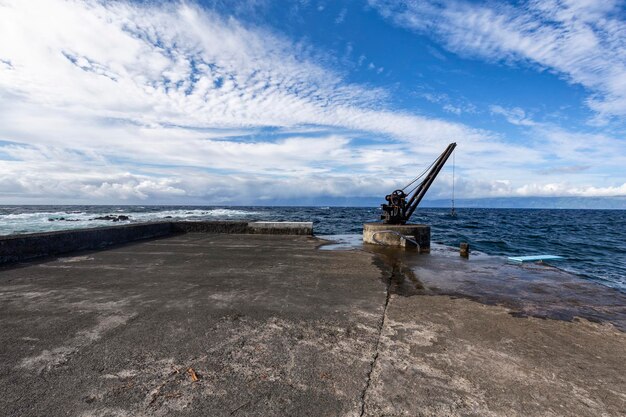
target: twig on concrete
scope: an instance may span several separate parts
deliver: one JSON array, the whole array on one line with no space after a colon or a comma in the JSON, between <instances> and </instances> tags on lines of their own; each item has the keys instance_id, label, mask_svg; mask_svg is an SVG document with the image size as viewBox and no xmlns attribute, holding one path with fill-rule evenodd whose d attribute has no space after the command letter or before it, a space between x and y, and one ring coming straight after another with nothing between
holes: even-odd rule
<instances>
[{"instance_id":1,"label":"twig on concrete","mask_svg":"<svg viewBox=\"0 0 626 417\"><path fill-rule=\"evenodd\" d=\"M233 415L241 409L249 404L250 404L251 400L250 400L246 402L230 412L230 415Z\"/></svg>"}]
</instances>

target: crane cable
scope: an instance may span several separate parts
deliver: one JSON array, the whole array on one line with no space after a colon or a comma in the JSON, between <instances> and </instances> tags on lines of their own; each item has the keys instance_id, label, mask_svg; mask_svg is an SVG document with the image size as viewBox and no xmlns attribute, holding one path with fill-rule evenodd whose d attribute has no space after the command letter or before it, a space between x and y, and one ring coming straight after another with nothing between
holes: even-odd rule
<instances>
[{"instance_id":1,"label":"crane cable","mask_svg":"<svg viewBox=\"0 0 626 417\"><path fill-rule=\"evenodd\" d=\"M401 189L405 190L414 183L422 177L431 169L433 165L437 162L438 158L436 158L429 166L425 168L423 172L421 173ZM422 184L423 184L423 180L422 183L420 183L414 187L411 191L405 193L409 195L418 187Z\"/></svg>"},{"instance_id":2,"label":"crane cable","mask_svg":"<svg viewBox=\"0 0 626 417\"><path fill-rule=\"evenodd\" d=\"M424 180L414 186L410 191L406 192L406 195L410 196L416 189L422 186L426 181L426 179L424 179Z\"/></svg>"},{"instance_id":3,"label":"crane cable","mask_svg":"<svg viewBox=\"0 0 626 417\"><path fill-rule=\"evenodd\" d=\"M452 202L451 200L452 205L451 212L451 216L455 217L456 216L455 203L455 155L456 151L454 150L452 154L453 158L452 171L453 169L452 188Z\"/></svg>"}]
</instances>

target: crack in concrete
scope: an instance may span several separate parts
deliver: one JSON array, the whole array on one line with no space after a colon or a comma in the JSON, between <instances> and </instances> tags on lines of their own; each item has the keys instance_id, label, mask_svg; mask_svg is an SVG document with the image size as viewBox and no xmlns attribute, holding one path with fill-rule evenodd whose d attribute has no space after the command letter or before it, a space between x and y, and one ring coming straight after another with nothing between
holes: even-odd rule
<instances>
[{"instance_id":1,"label":"crack in concrete","mask_svg":"<svg viewBox=\"0 0 626 417\"><path fill-rule=\"evenodd\" d=\"M379 354L379 349L386 318L386 314L391 295L390 290L391 283L395 274L397 273L397 266L394 264L390 279L386 286L386 297L382 315L378 329L378 336L374 356L370 364L370 368L367 375L366 383L361 395L361 408L359 416L362 417L365 415L366 397L371 384L371 379Z\"/></svg>"}]
</instances>

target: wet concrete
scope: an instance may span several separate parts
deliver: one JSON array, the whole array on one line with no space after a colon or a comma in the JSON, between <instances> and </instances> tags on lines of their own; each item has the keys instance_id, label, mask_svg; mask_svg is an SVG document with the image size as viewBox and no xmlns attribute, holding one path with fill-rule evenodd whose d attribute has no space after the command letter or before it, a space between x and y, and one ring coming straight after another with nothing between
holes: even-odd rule
<instances>
[{"instance_id":1,"label":"wet concrete","mask_svg":"<svg viewBox=\"0 0 626 417\"><path fill-rule=\"evenodd\" d=\"M393 273L382 278L385 283L389 283L391 292L400 296L429 295L445 295L472 300L491 305L507 306L511 315L518 317L532 317L572 321L577 317L596 322L609 322L626 332L626 294L617 290L547 264L538 263L514 264L507 263L504 257L489 256L481 253L473 253L468 259L461 257L457 249L434 244L431 255L418 255L415 251L390 248L378 245L363 244L359 235L335 235L326 237L332 243L322 246L326 250L355 250L366 251L376 255L377 262L391 269Z\"/></svg>"},{"instance_id":2,"label":"wet concrete","mask_svg":"<svg viewBox=\"0 0 626 417\"><path fill-rule=\"evenodd\" d=\"M365 223L363 226L363 241L368 244L411 248L417 246L419 251L423 253L429 252L431 241L431 233L430 226L422 224L403 224L393 225L381 223ZM412 240L407 240L407 237Z\"/></svg>"},{"instance_id":3,"label":"wet concrete","mask_svg":"<svg viewBox=\"0 0 626 417\"><path fill-rule=\"evenodd\" d=\"M510 310L510 314L517 317L532 317L570 321L578 317L597 322L609 322L626 332L626 294L546 264L531 264L519 265L506 263L503 258L474 253L469 259L460 257L458 251L446 247L438 246L432 256L418 256L406 251L388 250L378 247L369 247L365 249L378 254L381 260L398 272L392 276L392 292L402 296L423 295L446 295L474 300L485 304L505 306Z\"/></svg>"},{"instance_id":4,"label":"wet concrete","mask_svg":"<svg viewBox=\"0 0 626 417\"><path fill-rule=\"evenodd\" d=\"M82 416L239 415L324 415L328 416L395 415L619 415L626 407L626 335L610 325L578 321L569 322L512 317L509 309L446 296L404 296L402 286L418 288L402 267L393 268L379 256L363 251L321 251L319 239L302 236L186 234L0 269L0 414L11 416L68 415Z\"/></svg>"}]
</instances>

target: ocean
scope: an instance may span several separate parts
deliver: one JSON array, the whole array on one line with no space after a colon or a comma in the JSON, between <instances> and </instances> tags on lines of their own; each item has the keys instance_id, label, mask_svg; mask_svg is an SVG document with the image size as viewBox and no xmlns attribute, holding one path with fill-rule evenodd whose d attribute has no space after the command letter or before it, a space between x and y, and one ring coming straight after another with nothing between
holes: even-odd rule
<instances>
[{"instance_id":1,"label":"ocean","mask_svg":"<svg viewBox=\"0 0 626 417\"><path fill-rule=\"evenodd\" d=\"M566 259L553 264L558 268L597 283L626 292L626 210L491 209L459 208L456 216L450 216L450 208L418 208L411 221L432 225L432 242L443 245L458 248L460 242L469 242L472 250L499 257L544 254L560 255ZM7 235L115 225L169 219L202 220L226 220L313 221L315 235L359 235L364 222L379 221L380 208L324 207L209 207L187 206L1 206L0 211L0 235ZM119 221L95 219L99 217L120 215L129 217Z\"/></svg>"}]
</instances>

